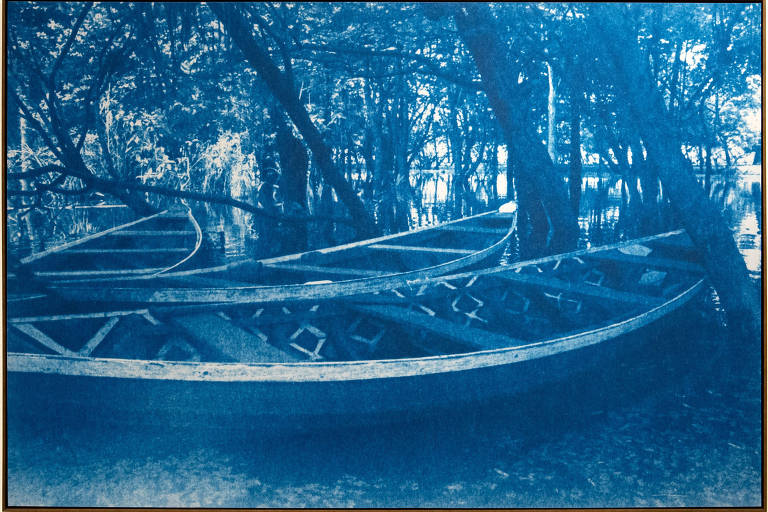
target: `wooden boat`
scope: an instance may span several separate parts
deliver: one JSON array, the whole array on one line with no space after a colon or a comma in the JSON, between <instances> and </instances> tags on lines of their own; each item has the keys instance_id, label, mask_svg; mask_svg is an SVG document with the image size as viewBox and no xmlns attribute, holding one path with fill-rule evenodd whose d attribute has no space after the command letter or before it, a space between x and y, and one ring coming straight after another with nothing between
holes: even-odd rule
<instances>
[{"instance_id":1,"label":"wooden boat","mask_svg":"<svg viewBox=\"0 0 768 512\"><path fill-rule=\"evenodd\" d=\"M684 232L677 231L601 247L490 268L421 280L372 294L339 299L267 304L218 304L167 306L109 311L67 312L8 318L7 393L9 418L34 410L73 412L125 419L141 414L158 421L199 422L221 417L250 428L279 421L339 417L358 419L511 395L555 382L621 355L634 331L661 323L703 288L704 274Z\"/></svg>"},{"instance_id":2,"label":"wooden boat","mask_svg":"<svg viewBox=\"0 0 768 512\"><path fill-rule=\"evenodd\" d=\"M190 262L172 271L104 277L71 272L70 279L61 279L49 288L67 300L154 304L234 302L251 304L301 300L323 299L372 292L402 285L410 281L453 272L479 263L502 252L506 248L516 226L516 204L510 201L497 210L441 224L318 250L258 260L247 258L215 267L197 268ZM67 273L59 272L58 277L67 277Z\"/></svg>"},{"instance_id":3,"label":"wooden boat","mask_svg":"<svg viewBox=\"0 0 768 512\"><path fill-rule=\"evenodd\" d=\"M71 280L85 280L93 278L111 279L128 275L138 277L152 277L171 271L192 259L202 244L202 231L189 209L173 208L70 241L30 255L19 260L18 272L42 282L55 282ZM23 290L18 296L24 296Z\"/></svg>"}]
</instances>

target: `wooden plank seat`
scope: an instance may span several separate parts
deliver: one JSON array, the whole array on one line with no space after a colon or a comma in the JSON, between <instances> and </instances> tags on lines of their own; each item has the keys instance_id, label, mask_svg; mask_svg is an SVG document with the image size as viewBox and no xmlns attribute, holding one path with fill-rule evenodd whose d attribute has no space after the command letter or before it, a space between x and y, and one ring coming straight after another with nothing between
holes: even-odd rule
<instances>
[{"instance_id":1,"label":"wooden plank seat","mask_svg":"<svg viewBox=\"0 0 768 512\"><path fill-rule=\"evenodd\" d=\"M613 262L643 265L647 267L679 270L691 273L701 273L705 271L702 266L695 263L681 260L630 255L614 251L607 251L603 252L598 252L587 255L590 258L605 261L613 261Z\"/></svg>"},{"instance_id":2,"label":"wooden plank seat","mask_svg":"<svg viewBox=\"0 0 768 512\"><path fill-rule=\"evenodd\" d=\"M478 226L449 225L448 225L438 228L442 231L447 231L471 233L481 234L498 235L503 236L508 232L508 228L493 228Z\"/></svg>"},{"instance_id":3,"label":"wooden plank seat","mask_svg":"<svg viewBox=\"0 0 768 512\"><path fill-rule=\"evenodd\" d=\"M156 214L145 217L96 233L85 236L76 240L53 247L39 253L33 254L21 259L19 263L26 264L41 259L51 254L63 251L85 243L114 233L118 233L125 228L159 217L167 213L167 209Z\"/></svg>"},{"instance_id":4,"label":"wooden plank seat","mask_svg":"<svg viewBox=\"0 0 768 512\"><path fill-rule=\"evenodd\" d=\"M371 249L395 251L396 252L407 252L411 251L416 252L427 252L445 254L456 254L467 255L475 253L476 251L465 249L447 248L427 247L399 245L381 244L372 244L367 247Z\"/></svg>"},{"instance_id":5,"label":"wooden plank seat","mask_svg":"<svg viewBox=\"0 0 768 512\"><path fill-rule=\"evenodd\" d=\"M159 267L157 268L129 268L102 270L68 271L38 271L34 272L35 276L56 278L61 277L79 277L102 276L138 275L159 272L166 269L163 267Z\"/></svg>"},{"instance_id":6,"label":"wooden plank seat","mask_svg":"<svg viewBox=\"0 0 768 512\"><path fill-rule=\"evenodd\" d=\"M294 272L305 272L322 274L345 275L360 277L375 277L388 274L388 272L366 269L338 267L329 267L317 265L286 263L273 263L271 264L265 264L264 268L289 271Z\"/></svg>"},{"instance_id":7,"label":"wooden plank seat","mask_svg":"<svg viewBox=\"0 0 768 512\"><path fill-rule=\"evenodd\" d=\"M550 277L541 277L537 275L517 273L513 272L506 272L504 273L499 273L498 277L511 282L532 286L573 293L579 295L593 297L602 299L648 306L654 306L660 304L664 299L651 296L621 291L591 284L576 284L556 278Z\"/></svg>"},{"instance_id":8,"label":"wooden plank seat","mask_svg":"<svg viewBox=\"0 0 768 512\"><path fill-rule=\"evenodd\" d=\"M386 320L395 322L402 327L409 327L422 330L452 340L476 350L489 350L524 345L528 342L511 338L503 335L451 322L445 319L435 317L422 313L395 306L381 305L346 304L348 308L358 312L368 314Z\"/></svg>"},{"instance_id":9,"label":"wooden plank seat","mask_svg":"<svg viewBox=\"0 0 768 512\"><path fill-rule=\"evenodd\" d=\"M97 255L112 254L137 254L160 253L185 253L190 252L190 248L180 248L111 248L79 249L73 249L66 251L65 255L82 255L93 254Z\"/></svg>"},{"instance_id":10,"label":"wooden plank seat","mask_svg":"<svg viewBox=\"0 0 768 512\"><path fill-rule=\"evenodd\" d=\"M264 336L251 333L237 326L223 316L211 313L201 313L199 314L179 316L172 319L172 323L176 325L197 342L215 352L217 356L227 360L241 362L289 362L302 360L268 343Z\"/></svg>"},{"instance_id":11,"label":"wooden plank seat","mask_svg":"<svg viewBox=\"0 0 768 512\"><path fill-rule=\"evenodd\" d=\"M164 237L167 236L192 236L196 234L196 232L192 230L122 230L120 231L115 231L108 234L111 236L160 236Z\"/></svg>"}]
</instances>

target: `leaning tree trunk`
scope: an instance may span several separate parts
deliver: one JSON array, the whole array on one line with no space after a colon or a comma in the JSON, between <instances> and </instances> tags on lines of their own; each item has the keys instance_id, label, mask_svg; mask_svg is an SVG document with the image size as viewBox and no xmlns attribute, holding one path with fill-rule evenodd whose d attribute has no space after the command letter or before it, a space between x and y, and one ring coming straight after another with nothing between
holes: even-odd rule
<instances>
[{"instance_id":1,"label":"leaning tree trunk","mask_svg":"<svg viewBox=\"0 0 768 512\"><path fill-rule=\"evenodd\" d=\"M608 7L595 5L593 11L593 30L616 70L616 87L624 96L628 115L637 122L639 132L646 147L649 164L655 166L671 204L700 253L712 283L718 294L726 311L729 324L741 335L759 337L761 325L761 308L759 290L749 277L745 262L736 245L733 235L721 213L708 199L696 180L690 164L684 156L660 94L652 79L633 32L625 23L626 17L617 14L615 5Z\"/></svg>"},{"instance_id":2,"label":"leaning tree trunk","mask_svg":"<svg viewBox=\"0 0 768 512\"><path fill-rule=\"evenodd\" d=\"M281 175L280 179L286 213L290 215L304 215L308 214L307 201L307 195L309 164L306 151L301 141L294 136L290 128L279 112L273 112L273 120L276 130L276 147L280 161ZM301 252L307 248L308 232L306 224L294 224L289 231L284 248L289 252Z\"/></svg>"},{"instance_id":3,"label":"leaning tree trunk","mask_svg":"<svg viewBox=\"0 0 768 512\"><path fill-rule=\"evenodd\" d=\"M577 218L570 207L566 190L545 147L533 131L524 129L525 123L523 112L524 106L513 101L520 97L506 73L515 67L509 62L506 47L495 27L494 19L486 4L465 4L452 4L452 12L460 35L472 55L482 79L483 87L498 121L508 148L518 155L525 154L525 163L517 166L518 191L522 194L528 192L540 204L549 220L549 236L550 246L555 249L566 249L575 245L578 232Z\"/></svg>"},{"instance_id":4,"label":"leaning tree trunk","mask_svg":"<svg viewBox=\"0 0 768 512\"><path fill-rule=\"evenodd\" d=\"M314 157L316 163L326 182L332 186L341 200L357 223L358 235L369 235L378 234L379 230L374 220L352 187L334 165L330 148L310 118L306 108L302 105L294 88L286 76L273 62L268 52L260 47L242 16L237 13L232 4L211 2L207 4L228 31L234 42L244 55L249 64L256 70L271 92L280 103L299 131Z\"/></svg>"}]
</instances>

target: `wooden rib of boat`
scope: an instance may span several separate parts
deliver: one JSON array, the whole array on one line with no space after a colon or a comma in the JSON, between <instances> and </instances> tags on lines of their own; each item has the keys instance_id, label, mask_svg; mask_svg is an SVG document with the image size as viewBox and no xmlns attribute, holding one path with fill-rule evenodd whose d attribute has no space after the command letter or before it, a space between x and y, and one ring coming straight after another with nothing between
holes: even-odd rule
<instances>
[{"instance_id":1,"label":"wooden rib of boat","mask_svg":"<svg viewBox=\"0 0 768 512\"><path fill-rule=\"evenodd\" d=\"M181 420L213 416L235 417L239 422L258 417L392 414L401 411L516 394L559 380L620 354L629 334L663 319L689 301L704 286L703 268L666 241L685 242L687 235L679 231L519 263L427 279L375 293L341 299L265 304L210 304L19 316L8 318L8 414L34 407L82 410L86 403L103 415L150 412Z\"/></svg>"},{"instance_id":2,"label":"wooden rib of boat","mask_svg":"<svg viewBox=\"0 0 768 512\"><path fill-rule=\"evenodd\" d=\"M72 279L61 279L49 289L67 300L155 304L232 302L250 304L301 300L324 299L378 291L403 285L410 281L454 272L477 264L504 251L516 227L516 205L511 201L497 210L432 226L318 250L258 260L248 258L215 267L180 269L151 275L127 273L121 276L76 276ZM58 277L68 277L67 272L61 272Z\"/></svg>"},{"instance_id":3,"label":"wooden rib of boat","mask_svg":"<svg viewBox=\"0 0 768 512\"><path fill-rule=\"evenodd\" d=\"M153 277L173 270L193 258L202 244L202 230L189 210L173 208L67 242L28 256L19 260L23 272L43 282L54 283L67 280L85 280L93 278L111 279L128 275L139 277Z\"/></svg>"}]
</instances>

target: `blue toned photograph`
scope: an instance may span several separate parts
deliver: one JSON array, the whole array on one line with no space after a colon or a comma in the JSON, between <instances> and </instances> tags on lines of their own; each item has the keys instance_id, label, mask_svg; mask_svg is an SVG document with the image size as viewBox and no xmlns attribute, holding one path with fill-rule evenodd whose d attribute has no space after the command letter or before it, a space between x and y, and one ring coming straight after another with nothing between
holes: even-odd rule
<instances>
[{"instance_id":1,"label":"blue toned photograph","mask_svg":"<svg viewBox=\"0 0 768 512\"><path fill-rule=\"evenodd\" d=\"M763 293L762 3L551 3L131 2L15 1L4 3L4 383L4 507L337 508L507 508L764 507Z\"/></svg>"}]
</instances>

